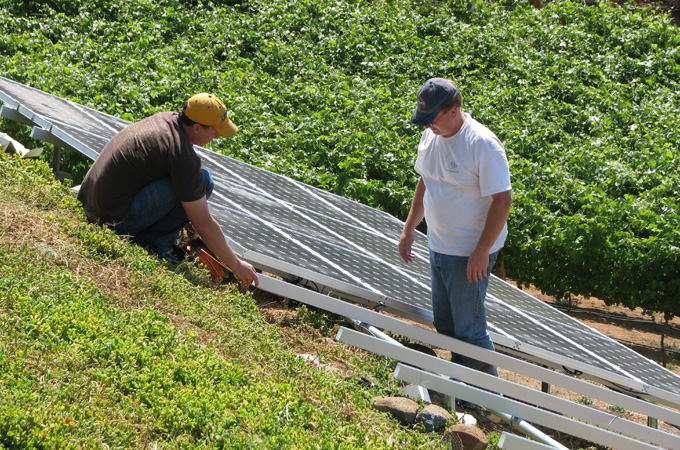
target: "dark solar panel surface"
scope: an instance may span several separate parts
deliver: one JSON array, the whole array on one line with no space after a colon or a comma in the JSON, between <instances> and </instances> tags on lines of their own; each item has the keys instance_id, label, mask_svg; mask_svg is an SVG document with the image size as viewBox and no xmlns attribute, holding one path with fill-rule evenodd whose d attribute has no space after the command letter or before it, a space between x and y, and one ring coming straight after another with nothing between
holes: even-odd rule
<instances>
[{"instance_id":1,"label":"dark solar panel surface","mask_svg":"<svg viewBox=\"0 0 680 450\"><path fill-rule=\"evenodd\" d=\"M125 121L64 99L12 81L5 78L0 77L0 100L7 106L17 109L36 125L48 130L53 127L53 134L70 145L76 150L94 159L101 149L114 134L129 123Z\"/></svg>"},{"instance_id":2,"label":"dark solar panel surface","mask_svg":"<svg viewBox=\"0 0 680 450\"><path fill-rule=\"evenodd\" d=\"M396 247L403 223L383 212L216 153L198 149L204 165L212 174L216 184L214 193L210 200L211 209L228 237L251 255L254 263L261 257L280 265L280 269L339 290L349 286L371 298L380 296L431 314L429 298L429 269L426 237L419 235L414 247L418 259L406 265L398 257ZM558 356L566 362L577 361L680 394L680 377L533 297L494 277L489 285L488 314L490 329L499 334ZM109 138L129 123L119 119L8 80L0 77L0 102L17 109L36 125L49 130L75 150L94 159Z\"/></svg>"},{"instance_id":3,"label":"dark solar panel surface","mask_svg":"<svg viewBox=\"0 0 680 450\"><path fill-rule=\"evenodd\" d=\"M403 224L390 215L348 200L341 205L344 209L326 201L327 193L287 178L212 153L203 155L204 166L210 170L221 194L225 195L232 207L251 213L260 220L274 225L268 233L254 233L241 244L278 259L287 254L286 248L296 248L294 254L282 257L289 263L319 272L320 274L357 285L374 293L398 299L408 298L418 291L416 302L423 309L429 309L428 278L412 270L418 267L405 267L395 252L396 240ZM226 234L230 237L250 232L248 230L239 230L241 218L232 213L220 214ZM421 261L418 268L427 270L427 264ZM304 256L297 255L298 249L304 250ZM210 199L216 204L225 204L215 199Z\"/></svg>"},{"instance_id":4,"label":"dark solar panel surface","mask_svg":"<svg viewBox=\"0 0 680 450\"><path fill-rule=\"evenodd\" d=\"M578 321L573 319L542 301L536 301L536 298L497 278L492 278L488 289L488 293L497 298L502 300L523 311L536 317L557 322L563 322L567 321L574 329L588 333L594 330Z\"/></svg>"}]
</instances>

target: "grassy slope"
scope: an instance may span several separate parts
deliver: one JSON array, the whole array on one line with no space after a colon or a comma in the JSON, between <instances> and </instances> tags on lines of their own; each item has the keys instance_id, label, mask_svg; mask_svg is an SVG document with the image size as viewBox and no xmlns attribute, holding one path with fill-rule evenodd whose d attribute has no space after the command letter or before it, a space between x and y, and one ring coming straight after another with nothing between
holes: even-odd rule
<instances>
[{"instance_id":1,"label":"grassy slope","mask_svg":"<svg viewBox=\"0 0 680 450\"><path fill-rule=\"evenodd\" d=\"M323 372L295 359L297 348L320 352L322 361L341 360L358 376L376 377L383 371L382 383L391 383L383 360L372 356L361 358L340 344L335 344L304 322L290 328L267 323L250 293L242 294L231 284L214 285L200 266L187 266L177 273L166 270L139 250L100 228L87 225L71 192L52 181L47 167L0 155L0 168L0 296L0 448L401 448L410 447L437 448L440 437L402 428L387 415L371 410L371 397L380 393L346 382L342 375Z\"/></svg>"}]
</instances>

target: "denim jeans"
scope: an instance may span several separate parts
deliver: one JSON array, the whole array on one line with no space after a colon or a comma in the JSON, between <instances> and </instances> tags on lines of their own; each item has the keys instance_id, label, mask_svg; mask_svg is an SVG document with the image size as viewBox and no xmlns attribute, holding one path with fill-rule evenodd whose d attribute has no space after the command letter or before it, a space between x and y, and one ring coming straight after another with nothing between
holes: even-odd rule
<instances>
[{"instance_id":1,"label":"denim jeans","mask_svg":"<svg viewBox=\"0 0 680 450\"><path fill-rule=\"evenodd\" d=\"M118 235L131 235L134 242L143 247L151 254L162 256L168 253L172 246L176 244L181 230L190 223L183 207L177 196L173 185L169 177L153 181L137 193L132 202L128 216L122 221L112 227ZM214 183L208 170L202 169L206 187L206 195L209 199L214 187Z\"/></svg>"},{"instance_id":2,"label":"denim jeans","mask_svg":"<svg viewBox=\"0 0 680 450\"><path fill-rule=\"evenodd\" d=\"M483 281L468 283L466 268L468 263L468 257L441 254L430 250L430 258L432 301L435 326L438 332L489 350L495 350L493 343L488 333L484 302L489 281L488 275ZM497 367L452 352L452 361L493 375L498 376ZM496 259L498 252L491 254L487 271L489 275Z\"/></svg>"}]
</instances>

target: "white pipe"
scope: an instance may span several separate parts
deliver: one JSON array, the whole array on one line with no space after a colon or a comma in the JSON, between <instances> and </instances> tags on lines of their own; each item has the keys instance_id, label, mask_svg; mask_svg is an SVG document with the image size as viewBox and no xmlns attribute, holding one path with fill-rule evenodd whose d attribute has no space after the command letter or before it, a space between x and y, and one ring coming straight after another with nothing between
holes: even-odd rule
<instances>
[{"instance_id":1,"label":"white pipe","mask_svg":"<svg viewBox=\"0 0 680 450\"><path fill-rule=\"evenodd\" d=\"M515 429L522 432L527 436L529 436L540 442L560 450L569 450L569 449L523 420L521 418L504 413L500 413L487 408L487 410L499 417L503 421L511 426Z\"/></svg>"},{"instance_id":2,"label":"white pipe","mask_svg":"<svg viewBox=\"0 0 680 450\"><path fill-rule=\"evenodd\" d=\"M367 330L376 337L395 345L399 346L404 347L400 342L392 338L380 330L369 324L354 319L348 318L351 321L356 325Z\"/></svg>"}]
</instances>

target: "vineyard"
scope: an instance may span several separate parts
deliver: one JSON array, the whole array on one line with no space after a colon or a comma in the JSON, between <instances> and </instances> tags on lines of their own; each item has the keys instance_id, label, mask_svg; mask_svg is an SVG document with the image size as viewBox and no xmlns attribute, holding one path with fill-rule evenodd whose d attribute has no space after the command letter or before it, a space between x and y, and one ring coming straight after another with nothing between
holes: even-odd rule
<instances>
[{"instance_id":1,"label":"vineyard","mask_svg":"<svg viewBox=\"0 0 680 450\"><path fill-rule=\"evenodd\" d=\"M185 98L203 90L225 97L240 134L212 145L212 149L406 218L417 177L412 167L421 130L408 122L418 86L428 77L443 76L456 80L464 96L463 108L494 131L506 145L513 181L514 201L504 259L508 277L562 299L577 294L672 317L680 314L680 128L680 32L665 12L628 3L551 2L539 10L529 2L436 1L219 0L0 1L0 75L131 121L162 110L177 110ZM79 181L90 163L78 155L66 155L63 162ZM29 136L10 122L1 122L2 131Z\"/></svg>"}]
</instances>

